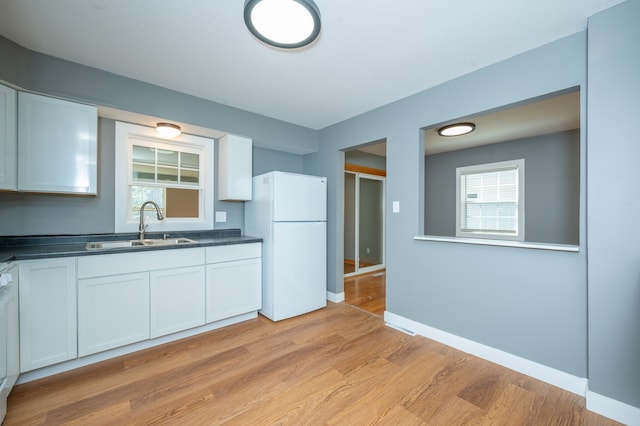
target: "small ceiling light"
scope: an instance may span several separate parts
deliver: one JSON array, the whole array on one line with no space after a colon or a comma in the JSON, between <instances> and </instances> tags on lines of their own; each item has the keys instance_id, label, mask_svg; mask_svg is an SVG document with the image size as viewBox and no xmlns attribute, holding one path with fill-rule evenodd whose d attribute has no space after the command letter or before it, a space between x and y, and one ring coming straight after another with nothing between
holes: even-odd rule
<instances>
[{"instance_id":1,"label":"small ceiling light","mask_svg":"<svg viewBox=\"0 0 640 426\"><path fill-rule=\"evenodd\" d=\"M170 123L162 122L156 123L156 130L161 136L169 138L175 138L181 134L181 130L180 126Z\"/></svg>"},{"instance_id":2,"label":"small ceiling light","mask_svg":"<svg viewBox=\"0 0 640 426\"><path fill-rule=\"evenodd\" d=\"M275 47L289 49L303 47L313 42L319 35L321 26L319 9L312 0L245 0L244 15L245 24L254 36L263 42Z\"/></svg>"},{"instance_id":3,"label":"small ceiling light","mask_svg":"<svg viewBox=\"0 0 640 426\"><path fill-rule=\"evenodd\" d=\"M475 123L465 122L467 123L456 123L445 126L438 129L438 135L448 137L453 136L459 136L467 134L473 132L475 129Z\"/></svg>"}]
</instances>

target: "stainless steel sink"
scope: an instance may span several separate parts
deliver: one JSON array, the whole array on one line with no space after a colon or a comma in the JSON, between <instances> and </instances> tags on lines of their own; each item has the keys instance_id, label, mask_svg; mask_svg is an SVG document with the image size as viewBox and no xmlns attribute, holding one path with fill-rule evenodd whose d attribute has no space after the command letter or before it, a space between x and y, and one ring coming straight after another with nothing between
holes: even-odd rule
<instances>
[{"instance_id":1,"label":"stainless steel sink","mask_svg":"<svg viewBox=\"0 0 640 426\"><path fill-rule=\"evenodd\" d=\"M169 238L167 239L146 239L142 240L142 244L146 246L157 246L176 245L189 244L196 243L196 241L186 238Z\"/></svg>"},{"instance_id":2,"label":"stainless steel sink","mask_svg":"<svg viewBox=\"0 0 640 426\"><path fill-rule=\"evenodd\" d=\"M85 248L88 250L102 250L132 247L155 246L165 246L189 244L197 243L196 241L186 238L170 238L168 239L152 239L136 240L114 241L87 242Z\"/></svg>"},{"instance_id":3,"label":"stainless steel sink","mask_svg":"<svg viewBox=\"0 0 640 426\"><path fill-rule=\"evenodd\" d=\"M115 241L93 242L87 242L85 247L87 250L110 249L131 247L142 246L144 245L142 241L138 240L131 240L127 241Z\"/></svg>"}]
</instances>

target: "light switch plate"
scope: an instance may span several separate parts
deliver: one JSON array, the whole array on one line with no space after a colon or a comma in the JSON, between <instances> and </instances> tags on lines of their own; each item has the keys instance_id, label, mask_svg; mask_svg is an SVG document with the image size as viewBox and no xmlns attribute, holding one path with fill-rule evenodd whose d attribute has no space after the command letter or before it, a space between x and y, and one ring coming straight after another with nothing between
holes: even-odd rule
<instances>
[{"instance_id":1,"label":"light switch plate","mask_svg":"<svg viewBox=\"0 0 640 426\"><path fill-rule=\"evenodd\" d=\"M218 222L226 222L227 220L227 215L226 211L216 211L215 214L215 221Z\"/></svg>"},{"instance_id":2,"label":"light switch plate","mask_svg":"<svg viewBox=\"0 0 640 426\"><path fill-rule=\"evenodd\" d=\"M400 202L398 201L393 201L392 205L392 209L393 213L399 213L400 211Z\"/></svg>"}]
</instances>

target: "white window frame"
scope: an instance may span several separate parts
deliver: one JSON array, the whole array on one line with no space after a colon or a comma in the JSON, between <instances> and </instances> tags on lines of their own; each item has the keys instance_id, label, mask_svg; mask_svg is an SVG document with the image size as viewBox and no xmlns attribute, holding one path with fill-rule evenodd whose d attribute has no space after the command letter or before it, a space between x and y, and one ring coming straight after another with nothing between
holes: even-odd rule
<instances>
[{"instance_id":1,"label":"white window frame","mask_svg":"<svg viewBox=\"0 0 640 426\"><path fill-rule=\"evenodd\" d=\"M479 238L518 241L524 241L525 235L525 194L524 190L525 172L525 159L513 160L456 168L456 237ZM517 228L515 234L507 234L499 232L492 232L489 230L484 230L468 231L461 228L462 207L461 198L461 178L465 175L487 173L514 169L518 171L518 175L517 189L518 193L517 204L517 215L518 213Z\"/></svg>"},{"instance_id":2,"label":"white window frame","mask_svg":"<svg viewBox=\"0 0 640 426\"><path fill-rule=\"evenodd\" d=\"M130 208L129 187L132 183L132 146L134 142L144 141L145 145L177 150L181 147L187 147L202 151L200 178L202 182L202 191L199 201L201 208L202 216L195 218L166 218L161 221L145 219L145 223L150 225L148 232L155 232L168 233L172 231L205 230L214 229L214 140L198 136L182 134L178 137L171 139L161 138L154 128L123 122L116 122L115 145L115 232L138 232L139 220L129 217Z\"/></svg>"}]
</instances>

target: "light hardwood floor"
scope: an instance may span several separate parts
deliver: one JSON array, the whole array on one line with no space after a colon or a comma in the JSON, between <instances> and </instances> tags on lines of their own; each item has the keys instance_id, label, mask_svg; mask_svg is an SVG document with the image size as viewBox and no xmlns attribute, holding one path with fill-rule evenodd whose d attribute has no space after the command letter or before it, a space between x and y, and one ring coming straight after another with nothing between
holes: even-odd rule
<instances>
[{"instance_id":1,"label":"light hardwood floor","mask_svg":"<svg viewBox=\"0 0 640 426\"><path fill-rule=\"evenodd\" d=\"M585 410L583 398L419 336L410 336L385 326L382 318L346 304L330 304L327 308L299 317L275 323L262 317L197 336L47 378L17 386L10 396L4 425L131 425L171 424L180 425L263 425L280 424L303 425L463 425L612 425L616 423Z\"/></svg>"},{"instance_id":2,"label":"light hardwood floor","mask_svg":"<svg viewBox=\"0 0 640 426\"><path fill-rule=\"evenodd\" d=\"M356 306L369 312L379 315L383 315L386 307L386 270L380 270L375 272L349 277L344 279L345 302L351 305Z\"/></svg>"}]
</instances>

